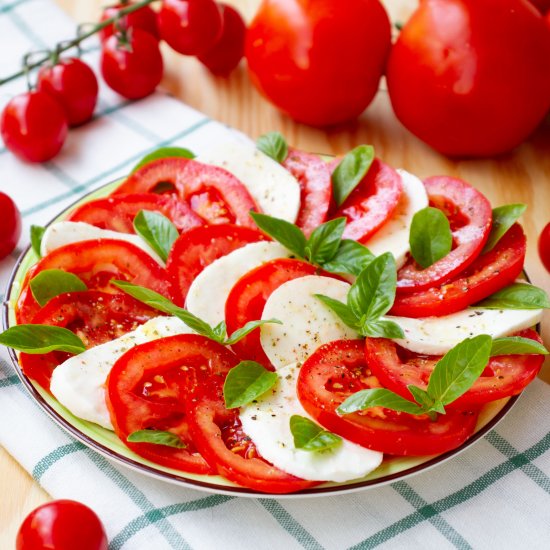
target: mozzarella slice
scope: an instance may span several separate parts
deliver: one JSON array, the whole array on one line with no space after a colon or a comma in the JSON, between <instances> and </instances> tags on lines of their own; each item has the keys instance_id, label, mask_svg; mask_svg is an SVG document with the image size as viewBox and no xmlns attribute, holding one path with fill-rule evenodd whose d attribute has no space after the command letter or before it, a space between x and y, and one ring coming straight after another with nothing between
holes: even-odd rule
<instances>
[{"instance_id":1,"label":"mozzarella slice","mask_svg":"<svg viewBox=\"0 0 550 550\"><path fill-rule=\"evenodd\" d=\"M293 254L280 244L275 242L259 242L249 244L218 259L204 269L194 280L189 290L186 301L186 309L213 326L225 320L225 305L228 295L235 284L240 278L251 270L269 261L280 258L289 257Z\"/></svg>"},{"instance_id":2,"label":"mozzarella slice","mask_svg":"<svg viewBox=\"0 0 550 550\"><path fill-rule=\"evenodd\" d=\"M46 230L43 236L41 244L41 255L45 256L51 251L66 245L83 241L99 239L113 239L125 241L134 245L143 250L164 267L164 262L158 255L139 235L123 233L99 228L83 222L76 222L62 221L50 225Z\"/></svg>"},{"instance_id":3,"label":"mozzarella slice","mask_svg":"<svg viewBox=\"0 0 550 550\"><path fill-rule=\"evenodd\" d=\"M257 204L265 214L294 223L297 218L300 206L300 187L297 179L277 162L257 149L253 144L234 140L235 141L221 143L196 158L197 161L217 166L227 170L237 177L246 187Z\"/></svg>"},{"instance_id":4,"label":"mozzarella slice","mask_svg":"<svg viewBox=\"0 0 550 550\"><path fill-rule=\"evenodd\" d=\"M429 201L422 181L415 176L403 170L397 170L402 180L403 192L395 211L390 220L382 226L366 244L373 254L377 256L385 252L391 252L395 258L398 269L405 263L407 255L410 251L409 240L410 227L415 213L428 206Z\"/></svg>"},{"instance_id":5,"label":"mozzarella slice","mask_svg":"<svg viewBox=\"0 0 550 550\"><path fill-rule=\"evenodd\" d=\"M134 346L164 337L194 332L177 317L158 317L148 321L134 330L116 339L89 349L80 354L70 358L54 369L51 380L50 389L55 398L74 415L88 421L93 422L105 428L112 430L113 428L105 400L105 384L109 373L114 364L123 354Z\"/></svg>"},{"instance_id":6,"label":"mozzarella slice","mask_svg":"<svg viewBox=\"0 0 550 550\"><path fill-rule=\"evenodd\" d=\"M299 415L311 419L297 398L296 388L299 366L295 363L282 368L278 372L280 378L275 388L240 410L240 418L244 431L252 440L261 456L283 471L307 480L343 482L363 477L379 466L383 458L382 453L367 449L344 439L339 447L323 452L314 452L296 449L289 424L291 415Z\"/></svg>"},{"instance_id":7,"label":"mozzarella slice","mask_svg":"<svg viewBox=\"0 0 550 550\"><path fill-rule=\"evenodd\" d=\"M281 321L283 325L271 324L264 325L260 328L262 347L276 370L294 362L303 362L320 346L333 340L358 338L358 333L342 322L339 317L318 299L314 294L322 294L345 303L350 284L331 278L312 275L286 282L274 291L265 303L262 319L274 318Z\"/></svg>"},{"instance_id":8,"label":"mozzarella slice","mask_svg":"<svg viewBox=\"0 0 550 550\"><path fill-rule=\"evenodd\" d=\"M446 316L421 318L417 319L393 316L385 316L400 325L405 334L405 338L395 340L399 345L417 353L431 355L442 355L466 338L484 334L497 338L507 336L513 333L536 325L542 319L542 310L503 310L481 309L468 309Z\"/></svg>"}]
</instances>

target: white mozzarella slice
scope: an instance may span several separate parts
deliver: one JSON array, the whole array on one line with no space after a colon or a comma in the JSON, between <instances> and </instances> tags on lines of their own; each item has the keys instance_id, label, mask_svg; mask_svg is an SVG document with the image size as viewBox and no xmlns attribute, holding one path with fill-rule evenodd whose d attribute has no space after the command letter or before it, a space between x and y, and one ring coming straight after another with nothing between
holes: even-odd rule
<instances>
[{"instance_id":1,"label":"white mozzarella slice","mask_svg":"<svg viewBox=\"0 0 550 550\"><path fill-rule=\"evenodd\" d=\"M241 277L253 269L269 261L280 258L287 258L293 254L280 244L275 242L258 242L249 244L218 259L204 269L195 279L189 289L186 301L186 309L213 326L225 320L225 303L232 288Z\"/></svg>"},{"instance_id":2,"label":"white mozzarella slice","mask_svg":"<svg viewBox=\"0 0 550 550\"><path fill-rule=\"evenodd\" d=\"M49 252L66 245L83 241L99 239L113 239L125 241L134 245L143 250L164 267L163 260L158 255L139 235L123 233L99 228L83 222L76 222L62 221L50 225L46 230L43 236L41 244L41 255L46 256Z\"/></svg>"},{"instance_id":3,"label":"white mozzarella slice","mask_svg":"<svg viewBox=\"0 0 550 550\"><path fill-rule=\"evenodd\" d=\"M314 294L322 294L345 303L350 286L348 283L331 278L312 275L288 281L275 290L267 300L262 315L263 319L276 318L283 324L266 324L261 327L261 345L273 365L277 369L294 362L303 362L320 346L334 340L358 338L358 333L343 323L338 316L318 299Z\"/></svg>"},{"instance_id":4,"label":"white mozzarella slice","mask_svg":"<svg viewBox=\"0 0 550 550\"><path fill-rule=\"evenodd\" d=\"M540 322L542 315L542 310L503 310L481 309L467 309L447 316L420 318L416 319L403 317L391 316L384 317L399 324L405 333L405 338L395 340L399 345L417 353L431 355L442 355L466 338L484 334L497 338L507 336L515 332L529 328Z\"/></svg>"},{"instance_id":5,"label":"white mozzarella slice","mask_svg":"<svg viewBox=\"0 0 550 550\"><path fill-rule=\"evenodd\" d=\"M116 339L89 349L80 354L70 358L54 369L50 386L51 391L58 401L76 416L97 424L108 429L113 429L105 399L105 384L109 373L115 362L127 351L135 346L164 337L194 332L177 317L158 317L148 321L134 330Z\"/></svg>"},{"instance_id":6,"label":"white mozzarella slice","mask_svg":"<svg viewBox=\"0 0 550 550\"><path fill-rule=\"evenodd\" d=\"M226 169L238 178L245 186L257 204L265 214L294 223L297 218L300 206L300 187L296 178L277 162L257 149L253 144L234 140L235 141L221 143L196 158L197 161L217 166Z\"/></svg>"},{"instance_id":7,"label":"white mozzarella slice","mask_svg":"<svg viewBox=\"0 0 550 550\"><path fill-rule=\"evenodd\" d=\"M251 404L241 408L240 417L244 432L252 439L261 456L283 471L307 480L343 482L363 477L379 466L383 458L382 453L367 449L344 439L339 447L323 452L312 452L295 448L289 422L292 415L299 415L311 419L299 401L296 392L296 384L299 370L299 366L295 363L282 368L278 371L279 379L275 387Z\"/></svg>"},{"instance_id":8,"label":"white mozzarella slice","mask_svg":"<svg viewBox=\"0 0 550 550\"><path fill-rule=\"evenodd\" d=\"M391 252L395 258L398 269L404 264L410 250L409 241L410 226L415 213L429 205L428 198L422 181L415 176L403 170L397 170L402 179L403 191L395 211L390 220L381 227L366 244L373 254L377 256L385 252Z\"/></svg>"}]
</instances>

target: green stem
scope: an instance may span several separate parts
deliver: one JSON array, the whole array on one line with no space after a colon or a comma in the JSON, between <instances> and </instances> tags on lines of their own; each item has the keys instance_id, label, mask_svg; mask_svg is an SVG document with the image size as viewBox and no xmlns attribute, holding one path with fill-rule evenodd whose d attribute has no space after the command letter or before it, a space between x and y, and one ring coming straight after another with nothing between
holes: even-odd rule
<instances>
[{"instance_id":1,"label":"green stem","mask_svg":"<svg viewBox=\"0 0 550 550\"><path fill-rule=\"evenodd\" d=\"M90 28L90 30L80 35L75 39L64 42L62 46L58 50L59 54L72 48L79 45L83 41L112 24L122 17L140 9L158 0L142 0L138 2L122 9L117 15L97 24ZM50 53L25 67L20 71L0 80L0 86L18 78L26 74L31 70L40 66L50 59Z\"/></svg>"}]
</instances>

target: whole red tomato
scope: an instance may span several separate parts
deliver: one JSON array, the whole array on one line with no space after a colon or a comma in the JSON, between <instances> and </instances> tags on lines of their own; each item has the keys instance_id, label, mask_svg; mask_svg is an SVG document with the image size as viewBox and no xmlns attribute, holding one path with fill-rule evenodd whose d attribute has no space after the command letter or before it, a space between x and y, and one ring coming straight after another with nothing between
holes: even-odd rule
<instances>
[{"instance_id":1,"label":"whole red tomato","mask_svg":"<svg viewBox=\"0 0 550 550\"><path fill-rule=\"evenodd\" d=\"M57 100L48 94L40 91L22 93L10 100L3 111L0 120L0 130L5 146L13 153L24 160L32 162L44 162L54 157L60 150L67 136L68 126L66 113Z\"/></svg>"},{"instance_id":2,"label":"whole red tomato","mask_svg":"<svg viewBox=\"0 0 550 550\"><path fill-rule=\"evenodd\" d=\"M452 156L490 156L508 151L526 139L542 120L550 107L550 34L543 18L524 0L424 0L404 27L390 55L387 70L387 82L393 108L400 121L414 134L440 152Z\"/></svg>"},{"instance_id":3,"label":"whole red tomato","mask_svg":"<svg viewBox=\"0 0 550 550\"><path fill-rule=\"evenodd\" d=\"M16 550L108 550L108 542L103 526L98 517L90 508L78 502L70 500L57 500L45 504L32 511L24 520L18 532L16 542Z\"/></svg>"},{"instance_id":4,"label":"whole red tomato","mask_svg":"<svg viewBox=\"0 0 550 550\"><path fill-rule=\"evenodd\" d=\"M157 21L157 16L154 10L149 6L145 6L123 17L123 25L127 28L139 28L148 32L158 40L159 36ZM102 22L118 15L119 11L132 5L132 2L124 2L104 8L100 21ZM114 25L109 25L100 31L99 35L102 43L114 34Z\"/></svg>"},{"instance_id":5,"label":"whole red tomato","mask_svg":"<svg viewBox=\"0 0 550 550\"><path fill-rule=\"evenodd\" d=\"M96 76L90 67L78 58L67 58L59 60L55 65L45 65L39 70L37 81L37 89L55 97L64 109L67 115L69 126L76 126L87 121L92 117L97 100L98 92L98 84Z\"/></svg>"},{"instance_id":6,"label":"whole red tomato","mask_svg":"<svg viewBox=\"0 0 550 550\"><path fill-rule=\"evenodd\" d=\"M550 272L550 223L548 223L543 230L539 238L538 245L538 249L540 258L547 271Z\"/></svg>"},{"instance_id":7,"label":"whole red tomato","mask_svg":"<svg viewBox=\"0 0 550 550\"><path fill-rule=\"evenodd\" d=\"M21 216L17 207L11 198L3 192L0 192L0 260L6 257L13 251L16 246L21 234Z\"/></svg>"},{"instance_id":8,"label":"whole red tomato","mask_svg":"<svg viewBox=\"0 0 550 550\"><path fill-rule=\"evenodd\" d=\"M152 93L160 82L163 74L163 62L157 40L147 32L137 28L132 28L122 34L115 34L103 43L101 59L101 73L106 83L116 92L129 99L136 99L144 97Z\"/></svg>"},{"instance_id":9,"label":"whole red tomato","mask_svg":"<svg viewBox=\"0 0 550 550\"><path fill-rule=\"evenodd\" d=\"M249 28L246 41L245 52L252 80L261 92L277 107L298 121L317 126L331 125L355 118L366 108L376 94L390 45L390 23L384 8L378 0L306 0L264 0Z\"/></svg>"}]
</instances>

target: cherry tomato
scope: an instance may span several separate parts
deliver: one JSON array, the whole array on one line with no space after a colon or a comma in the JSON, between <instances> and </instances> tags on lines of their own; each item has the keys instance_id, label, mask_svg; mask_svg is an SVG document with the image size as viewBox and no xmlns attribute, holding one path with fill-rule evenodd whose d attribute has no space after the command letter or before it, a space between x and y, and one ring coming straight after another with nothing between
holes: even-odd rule
<instances>
[{"instance_id":1,"label":"cherry tomato","mask_svg":"<svg viewBox=\"0 0 550 550\"><path fill-rule=\"evenodd\" d=\"M0 191L0 260L6 257L15 249L21 234L22 225L20 213L16 205L10 197L4 193Z\"/></svg>"},{"instance_id":2,"label":"cherry tomato","mask_svg":"<svg viewBox=\"0 0 550 550\"><path fill-rule=\"evenodd\" d=\"M122 25L126 28L139 28L149 33L158 40L159 36L157 21L157 16L155 12L151 7L147 5L127 15L122 18ZM116 17L121 10L134 4L131 2L123 2L118 4L104 8L100 21L102 22L113 17ZM113 35L115 30L113 25L109 25L100 31L99 35L102 42L106 41L109 37Z\"/></svg>"},{"instance_id":3,"label":"cherry tomato","mask_svg":"<svg viewBox=\"0 0 550 550\"><path fill-rule=\"evenodd\" d=\"M163 0L158 16L158 21L161 38L167 42L175 51L185 55L201 55L212 49L221 37L223 25L221 9L214 0Z\"/></svg>"},{"instance_id":4,"label":"cherry tomato","mask_svg":"<svg viewBox=\"0 0 550 550\"><path fill-rule=\"evenodd\" d=\"M244 54L244 47L246 30L246 26L239 12L231 6L224 4L218 4L222 12L223 28L221 36L212 48L197 57L214 75L223 76L228 76L238 65Z\"/></svg>"},{"instance_id":5,"label":"cherry tomato","mask_svg":"<svg viewBox=\"0 0 550 550\"><path fill-rule=\"evenodd\" d=\"M252 80L261 92L278 108L297 121L316 126L326 126L346 121L359 116L375 96L390 47L390 21L379 0L346 0L344 9L340 0L264 0L248 30L245 51Z\"/></svg>"},{"instance_id":6,"label":"cherry tomato","mask_svg":"<svg viewBox=\"0 0 550 550\"><path fill-rule=\"evenodd\" d=\"M548 223L543 230L539 238L538 245L538 249L541 260L546 269L550 272L550 223Z\"/></svg>"},{"instance_id":7,"label":"cherry tomato","mask_svg":"<svg viewBox=\"0 0 550 550\"><path fill-rule=\"evenodd\" d=\"M44 162L54 157L60 150L66 138L68 129L68 123L66 114L57 100L43 92L36 91L20 94L9 101L2 113L0 120L0 130L5 146L13 153L23 160L34 162Z\"/></svg>"},{"instance_id":8,"label":"cherry tomato","mask_svg":"<svg viewBox=\"0 0 550 550\"><path fill-rule=\"evenodd\" d=\"M96 513L87 506L78 502L70 500L54 500L36 508L25 519L19 529L16 540L16 550L73 550L77 548L81 550L108 550L108 543L104 528Z\"/></svg>"},{"instance_id":9,"label":"cherry tomato","mask_svg":"<svg viewBox=\"0 0 550 550\"><path fill-rule=\"evenodd\" d=\"M150 34L138 28L134 28L125 32L126 38L120 34L114 34L103 43L101 58L101 73L106 83L116 92L129 99L138 99L153 93L163 76L163 62L157 40Z\"/></svg>"},{"instance_id":10,"label":"cherry tomato","mask_svg":"<svg viewBox=\"0 0 550 550\"><path fill-rule=\"evenodd\" d=\"M550 108L550 34L543 18L527 2L515 0L429 0L420 3L417 10L403 28L389 58L387 70L387 82L393 108L400 121L415 135L441 153L454 156L490 156L508 151L524 141L540 123Z\"/></svg>"},{"instance_id":11,"label":"cherry tomato","mask_svg":"<svg viewBox=\"0 0 550 550\"><path fill-rule=\"evenodd\" d=\"M55 65L45 65L39 71L37 79L37 89L54 97L65 110L69 126L76 126L89 120L92 116L96 105L98 94L98 84L96 76L90 67L78 58L68 58L59 60Z\"/></svg>"}]
</instances>

